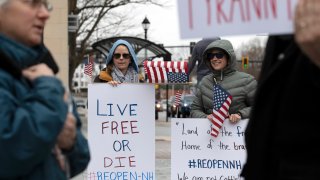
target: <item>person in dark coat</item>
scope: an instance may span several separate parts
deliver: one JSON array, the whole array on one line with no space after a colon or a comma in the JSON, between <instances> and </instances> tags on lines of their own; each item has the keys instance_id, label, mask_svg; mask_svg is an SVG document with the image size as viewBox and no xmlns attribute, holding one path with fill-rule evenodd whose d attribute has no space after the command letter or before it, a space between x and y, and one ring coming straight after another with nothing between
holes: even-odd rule
<instances>
[{"instance_id":1,"label":"person in dark coat","mask_svg":"<svg viewBox=\"0 0 320 180\"><path fill-rule=\"evenodd\" d=\"M318 114L319 110L320 94L320 24L319 16L320 10L320 1L316 0L299 0L295 15L295 31L293 35L270 36L267 43L263 64L257 90L254 104L245 135L245 141L247 149L247 160L241 175L247 180L296 180L319 179L320 162L318 161L320 157L318 147L316 144L320 142L319 125L319 118Z\"/></svg>"},{"instance_id":2,"label":"person in dark coat","mask_svg":"<svg viewBox=\"0 0 320 180\"><path fill-rule=\"evenodd\" d=\"M90 159L88 144L86 139L81 132L81 123L74 104L71 100L71 96L67 97L66 91L62 83L54 74L58 72L58 68L53 59L49 51L42 43L42 38L43 32L46 22L50 16L51 5L46 1L40 1L0 0L0 102L1 106L0 117L0 180L61 180L68 179L84 171L88 164Z\"/></svg>"},{"instance_id":3,"label":"person in dark coat","mask_svg":"<svg viewBox=\"0 0 320 180\"><path fill-rule=\"evenodd\" d=\"M210 43L211 43L217 40L221 40L220 39L219 37L214 37L210 38L204 38L197 42L192 51L192 55L189 63L188 64L188 72L190 75L197 63L197 85L199 84L203 77L209 74L211 74L211 70L208 67L203 61L203 56L204 51Z\"/></svg>"}]
</instances>

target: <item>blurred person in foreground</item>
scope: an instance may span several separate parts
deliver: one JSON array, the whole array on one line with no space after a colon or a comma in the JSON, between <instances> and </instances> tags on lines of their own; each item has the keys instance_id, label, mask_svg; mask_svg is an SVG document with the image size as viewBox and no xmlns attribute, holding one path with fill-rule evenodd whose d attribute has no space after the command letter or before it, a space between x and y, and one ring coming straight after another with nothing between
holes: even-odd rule
<instances>
[{"instance_id":1,"label":"blurred person in foreground","mask_svg":"<svg viewBox=\"0 0 320 180\"><path fill-rule=\"evenodd\" d=\"M248 118L250 113L253 102L256 87L257 83L255 79L252 75L242 72L236 71L236 58L234 50L232 45L230 41L226 40L216 40L208 45L203 54L204 63L211 69L211 73L203 78L200 83L194 100L191 106L191 118L207 118L212 122L212 117L214 102L213 103L214 95L214 85L218 84L225 90L233 97L232 102L229 109L229 119L232 123L236 123L242 119Z\"/></svg>"},{"instance_id":2,"label":"blurred person in foreground","mask_svg":"<svg viewBox=\"0 0 320 180\"><path fill-rule=\"evenodd\" d=\"M94 82L106 82L114 86L115 86L122 83L138 83L143 81L143 77L139 74L139 70L137 62L137 57L131 44L125 40L119 39L113 45L106 60L106 63L107 67L101 70L101 71L97 77L95 78Z\"/></svg>"},{"instance_id":3,"label":"blurred person in foreground","mask_svg":"<svg viewBox=\"0 0 320 180\"><path fill-rule=\"evenodd\" d=\"M188 71L190 75L191 73L196 66L197 70L197 74L196 72L197 78L197 87L203 77L209 74L211 74L211 70L210 69L206 64L203 59L203 53L209 44L216 40L220 40L220 38L218 37L213 37L211 38L204 38L197 42L192 51L191 59L190 60L188 64Z\"/></svg>"},{"instance_id":4,"label":"blurred person in foreground","mask_svg":"<svg viewBox=\"0 0 320 180\"><path fill-rule=\"evenodd\" d=\"M245 139L247 150L247 160L241 175L247 180L296 180L319 179L320 160L319 149L315 144L320 142L319 125L319 113L320 91L320 0L299 0L295 10L294 25L295 30L293 35L270 36L267 45L253 110L246 130Z\"/></svg>"},{"instance_id":5,"label":"blurred person in foreground","mask_svg":"<svg viewBox=\"0 0 320 180\"><path fill-rule=\"evenodd\" d=\"M86 168L90 158L87 141L83 136L81 132L81 125L79 117L75 111L72 111L74 104L67 105L70 97L68 97L61 81L54 76L57 71L57 67L50 53L42 44L42 37L45 24L50 16L49 12L52 8L48 2L43 0L0 0L0 102L1 106L0 117L0 179L9 180L34 180L38 179L55 180L60 180L67 179L80 173Z\"/></svg>"}]
</instances>

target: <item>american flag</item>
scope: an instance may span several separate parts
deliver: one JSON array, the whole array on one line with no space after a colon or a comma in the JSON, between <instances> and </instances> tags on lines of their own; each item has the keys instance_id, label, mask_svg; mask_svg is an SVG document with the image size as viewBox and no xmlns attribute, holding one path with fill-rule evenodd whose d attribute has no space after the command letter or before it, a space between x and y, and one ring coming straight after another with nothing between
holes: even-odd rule
<instances>
[{"instance_id":1,"label":"american flag","mask_svg":"<svg viewBox=\"0 0 320 180\"><path fill-rule=\"evenodd\" d=\"M92 72L94 65L94 59L93 55L89 55L88 60L89 61L85 63L84 74L88 75L91 79L92 77Z\"/></svg>"},{"instance_id":2,"label":"american flag","mask_svg":"<svg viewBox=\"0 0 320 180\"><path fill-rule=\"evenodd\" d=\"M188 63L185 61L176 62L172 61L144 61L144 67L148 77L148 82L151 83L187 83L189 79L188 76Z\"/></svg>"},{"instance_id":3,"label":"american flag","mask_svg":"<svg viewBox=\"0 0 320 180\"><path fill-rule=\"evenodd\" d=\"M181 98L182 93L181 95L180 91L177 91L175 95L175 103L173 103L177 106L181 105L180 104Z\"/></svg>"},{"instance_id":4,"label":"american flag","mask_svg":"<svg viewBox=\"0 0 320 180\"><path fill-rule=\"evenodd\" d=\"M224 121L229 115L229 107L232 101L232 96L225 90L219 85L215 84L213 90L213 112L210 116L212 117L210 119L212 123L211 130L211 134L212 136L217 137L219 132L219 130L222 126L224 122Z\"/></svg>"}]
</instances>

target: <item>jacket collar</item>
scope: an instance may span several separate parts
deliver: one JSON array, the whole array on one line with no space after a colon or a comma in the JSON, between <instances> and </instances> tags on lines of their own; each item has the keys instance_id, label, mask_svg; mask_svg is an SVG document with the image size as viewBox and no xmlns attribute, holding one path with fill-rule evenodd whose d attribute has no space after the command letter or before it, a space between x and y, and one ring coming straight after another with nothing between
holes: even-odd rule
<instances>
[{"instance_id":1,"label":"jacket collar","mask_svg":"<svg viewBox=\"0 0 320 180\"><path fill-rule=\"evenodd\" d=\"M21 69L16 62L10 59L1 51L0 52L0 69L2 69L16 78L20 78L22 74Z\"/></svg>"},{"instance_id":2,"label":"jacket collar","mask_svg":"<svg viewBox=\"0 0 320 180\"><path fill-rule=\"evenodd\" d=\"M2 69L17 78L20 78L22 74L22 69L23 69L17 62L10 58L2 51L0 51L0 69ZM44 52L39 58L37 62L34 62L34 64L29 64L29 66L34 65L40 63L44 63L48 65L53 71L56 75L59 71L59 68L55 61L54 60L50 52L48 51Z\"/></svg>"},{"instance_id":3,"label":"jacket collar","mask_svg":"<svg viewBox=\"0 0 320 180\"><path fill-rule=\"evenodd\" d=\"M113 79L111 75L108 71L106 67L105 69L102 70L99 75L99 79L104 81L108 81L107 82L114 80Z\"/></svg>"}]
</instances>

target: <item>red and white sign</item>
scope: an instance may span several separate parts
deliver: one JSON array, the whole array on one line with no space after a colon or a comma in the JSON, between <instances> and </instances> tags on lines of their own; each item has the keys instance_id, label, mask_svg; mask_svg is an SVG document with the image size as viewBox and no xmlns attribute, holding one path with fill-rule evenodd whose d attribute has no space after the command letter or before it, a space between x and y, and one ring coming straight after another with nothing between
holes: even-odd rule
<instances>
[{"instance_id":1,"label":"red and white sign","mask_svg":"<svg viewBox=\"0 0 320 180\"><path fill-rule=\"evenodd\" d=\"M217 36L234 35L257 34L284 34L293 32L293 25L292 21L294 16L294 10L298 0L178 0L178 4L181 38L196 38Z\"/></svg>"},{"instance_id":2,"label":"red and white sign","mask_svg":"<svg viewBox=\"0 0 320 180\"><path fill-rule=\"evenodd\" d=\"M155 179L155 109L154 105L155 99L155 94L154 85L150 84L136 84L124 83L115 87L108 84L100 83L95 83L88 86L88 139L91 156L91 159L87 169L87 180L110 179L124 180L127 179Z\"/></svg>"}]
</instances>

